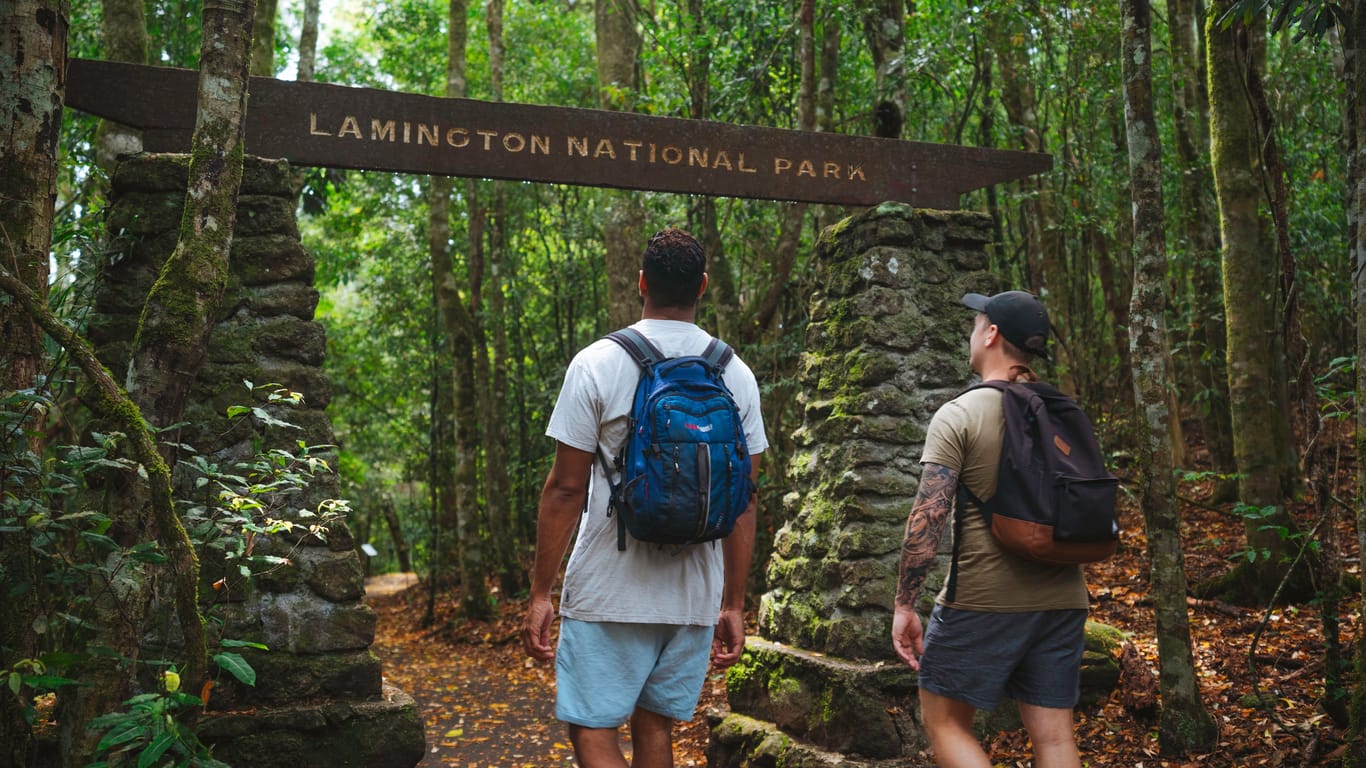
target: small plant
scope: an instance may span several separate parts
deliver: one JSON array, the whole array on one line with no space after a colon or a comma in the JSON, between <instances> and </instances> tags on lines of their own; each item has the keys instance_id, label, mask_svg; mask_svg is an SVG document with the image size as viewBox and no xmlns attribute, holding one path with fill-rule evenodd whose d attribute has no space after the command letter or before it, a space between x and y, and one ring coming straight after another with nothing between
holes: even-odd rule
<instances>
[{"instance_id":1,"label":"small plant","mask_svg":"<svg viewBox=\"0 0 1366 768\"><path fill-rule=\"evenodd\" d=\"M182 711L203 705L200 698L181 691L179 674L172 668L162 673L161 691L133 696L124 703L128 710L100 716L90 722L90 728L105 731L96 749L96 760L86 768L106 768L135 765L139 768L183 768L192 766L202 768L228 768L227 764L213 758L210 751L178 716Z\"/></svg>"}]
</instances>

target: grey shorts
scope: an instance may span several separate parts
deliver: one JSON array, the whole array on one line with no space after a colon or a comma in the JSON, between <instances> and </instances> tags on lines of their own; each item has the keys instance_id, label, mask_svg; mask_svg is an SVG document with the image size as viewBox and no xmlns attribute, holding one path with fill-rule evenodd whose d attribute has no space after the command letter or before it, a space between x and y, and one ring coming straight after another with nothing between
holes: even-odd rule
<instances>
[{"instance_id":1,"label":"grey shorts","mask_svg":"<svg viewBox=\"0 0 1366 768\"><path fill-rule=\"evenodd\" d=\"M962 610L936 605L932 612L925 637L924 652L920 660L919 685L923 690L986 710L994 709L1004 695L1020 703L1050 708L1075 708L1080 694L1080 665L1085 643L1086 610L1062 610L1018 613L992 613Z\"/></svg>"}]
</instances>

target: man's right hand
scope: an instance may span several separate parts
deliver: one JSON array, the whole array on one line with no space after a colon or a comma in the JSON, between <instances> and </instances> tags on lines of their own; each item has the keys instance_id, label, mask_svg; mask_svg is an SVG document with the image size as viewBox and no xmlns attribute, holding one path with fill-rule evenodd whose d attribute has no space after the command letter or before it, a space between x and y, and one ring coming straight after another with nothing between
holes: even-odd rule
<instances>
[{"instance_id":1,"label":"man's right hand","mask_svg":"<svg viewBox=\"0 0 1366 768\"><path fill-rule=\"evenodd\" d=\"M896 654L913 669L919 670L919 657L923 652L923 629L920 617L912 607L897 605L895 609L892 630L892 640Z\"/></svg>"},{"instance_id":2,"label":"man's right hand","mask_svg":"<svg viewBox=\"0 0 1366 768\"><path fill-rule=\"evenodd\" d=\"M524 649L529 656L540 661L553 661L555 657L555 648L551 641L550 630L555 613L553 605L549 597L533 598L529 604L521 632Z\"/></svg>"}]
</instances>

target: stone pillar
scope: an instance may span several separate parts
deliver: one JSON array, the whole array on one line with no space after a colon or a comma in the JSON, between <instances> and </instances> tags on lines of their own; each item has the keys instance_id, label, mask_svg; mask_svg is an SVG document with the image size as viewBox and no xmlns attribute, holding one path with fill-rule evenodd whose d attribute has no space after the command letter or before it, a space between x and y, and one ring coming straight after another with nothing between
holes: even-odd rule
<instances>
[{"instance_id":1,"label":"stone pillar","mask_svg":"<svg viewBox=\"0 0 1366 768\"><path fill-rule=\"evenodd\" d=\"M288 166L282 162L247 158L231 252L232 272L205 364L194 385L178 440L224 472L242 474L236 465L271 447L298 453L300 440L332 466L271 515L306 526L295 533L259 537L252 554L286 558L285 564L245 581L219 549L201 549L201 605L209 605L210 654L221 638L264 644L269 651L236 648L256 670L255 686L242 685L227 674L219 674L199 731L218 759L254 768L348 766L407 768L416 764L424 753L424 723L411 697L383 683L379 659L368 650L374 638L375 615L363 602L363 570L346 522L331 523L323 537L306 534L314 519L301 513L339 495L331 424L324 410L332 392L323 370L324 332L312 319L318 296L312 284L315 263L300 243ZM188 155L143 155L123 161L114 175L107 221L115 246L104 262L88 330L102 360L118 378L125 369L144 299L176 242L187 181ZM255 400L243 382L280 384L305 396L302 405L266 404ZM182 466L174 468L179 498L191 498L213 491L194 488L195 475ZM256 405L287 426L254 417L226 418L231 405ZM159 647L176 639L151 637L148 644Z\"/></svg>"},{"instance_id":2,"label":"stone pillar","mask_svg":"<svg viewBox=\"0 0 1366 768\"><path fill-rule=\"evenodd\" d=\"M727 676L731 714L714 728L709 763L715 768L755 764L930 766L920 755L926 744L916 719L916 676L895 658L890 643L891 615L903 529L917 488L920 456L927 425L936 408L968 384L967 343L972 315L958 303L963 292L992 290L985 247L991 237L990 219L981 213L918 211L900 204L884 204L843 221L822 233L815 260L816 284L801 371L805 417L788 470L795 491L784 500L789 523L778 532L768 570L771 591L761 598L759 637L750 639L743 659ZM928 584L923 601L927 608L943 578Z\"/></svg>"},{"instance_id":3,"label":"stone pillar","mask_svg":"<svg viewBox=\"0 0 1366 768\"><path fill-rule=\"evenodd\" d=\"M770 591L761 598L758 638L750 638L741 661L726 675L731 714L714 721L708 758L711 768L769 765L857 768L928 768L927 741L919 724L916 676L895 655L891 646L892 610L904 527L917 489L924 438L934 411L969 385L968 342L973 316L959 301L969 291L992 293L1000 289L987 270L991 222L985 214L918 210L890 202L846 219L822 232L815 259L816 281L800 374L805 417L788 470L793 491L784 501L787 523L778 533L768 568ZM1106 695L1118 678L1116 633L1090 628L1082 675L1083 705ZM926 617L947 573L952 531L945 531L939 561L926 583L917 609ZM1019 725L1013 706L977 720L982 732Z\"/></svg>"}]
</instances>

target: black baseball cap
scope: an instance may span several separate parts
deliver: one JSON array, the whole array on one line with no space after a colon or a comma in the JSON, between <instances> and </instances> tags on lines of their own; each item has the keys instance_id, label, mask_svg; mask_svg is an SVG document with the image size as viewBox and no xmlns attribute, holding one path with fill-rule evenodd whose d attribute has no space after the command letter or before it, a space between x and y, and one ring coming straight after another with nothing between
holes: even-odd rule
<instances>
[{"instance_id":1,"label":"black baseball cap","mask_svg":"<svg viewBox=\"0 0 1366 768\"><path fill-rule=\"evenodd\" d=\"M978 293L966 293L960 301L968 308L987 315L990 322L995 325L1006 340L1025 353L1047 357L1046 346L1050 332L1050 324L1046 308L1036 296L1024 291L1006 291L989 297Z\"/></svg>"}]
</instances>

